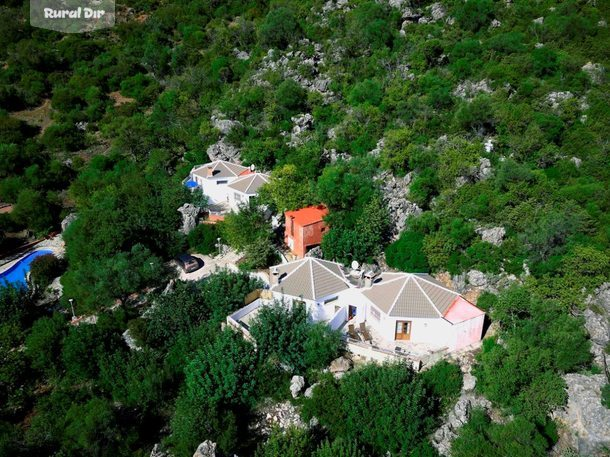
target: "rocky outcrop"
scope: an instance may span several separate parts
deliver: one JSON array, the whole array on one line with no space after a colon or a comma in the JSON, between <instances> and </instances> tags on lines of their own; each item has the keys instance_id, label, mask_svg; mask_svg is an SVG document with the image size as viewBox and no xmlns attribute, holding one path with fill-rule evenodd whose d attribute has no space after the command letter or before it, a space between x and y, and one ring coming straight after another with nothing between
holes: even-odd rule
<instances>
[{"instance_id":1,"label":"rocky outcrop","mask_svg":"<svg viewBox=\"0 0 610 457\"><path fill-rule=\"evenodd\" d=\"M269 435L274 428L278 428L282 431L292 427L301 428L306 428L307 426L302 420L296 406L287 401L280 403L272 403L260 407L256 413L256 419L250 428L255 433L259 435Z\"/></svg>"},{"instance_id":2,"label":"rocky outcrop","mask_svg":"<svg viewBox=\"0 0 610 457\"><path fill-rule=\"evenodd\" d=\"M595 290L595 293L587 298L586 302L589 308L584 311L585 326L590 336L591 342L591 351L594 357L594 362L604 370L610 369L610 354L605 353L605 349L610 342L610 283L605 283Z\"/></svg>"},{"instance_id":3,"label":"rocky outcrop","mask_svg":"<svg viewBox=\"0 0 610 457\"><path fill-rule=\"evenodd\" d=\"M496 246L500 246L503 242L504 237L506 232L504 227L497 227L485 228L481 227L476 229L475 232L481 236L482 241L487 242Z\"/></svg>"},{"instance_id":4,"label":"rocky outcrop","mask_svg":"<svg viewBox=\"0 0 610 457\"><path fill-rule=\"evenodd\" d=\"M488 179L493 173L493 169L490 160L482 156L479 160L479 165L470 167L465 175L457 177L455 181L455 186L459 188L460 187L467 183L472 183Z\"/></svg>"},{"instance_id":5,"label":"rocky outcrop","mask_svg":"<svg viewBox=\"0 0 610 457\"><path fill-rule=\"evenodd\" d=\"M589 62L582 67L582 71L586 73L589 77L592 83L597 84L602 84L604 80L605 69L604 69L603 65L596 63Z\"/></svg>"},{"instance_id":6,"label":"rocky outcrop","mask_svg":"<svg viewBox=\"0 0 610 457\"><path fill-rule=\"evenodd\" d=\"M422 213L422 209L416 204L407 199L409 187L412 179L412 174L408 174L400 179L387 172L378 175L376 179L380 186L384 200L389 211L391 226L391 230L394 238L397 238L405 228L407 219L412 216L416 216Z\"/></svg>"},{"instance_id":7,"label":"rocky outcrop","mask_svg":"<svg viewBox=\"0 0 610 457\"><path fill-rule=\"evenodd\" d=\"M71 213L65 217L61 222L61 228L62 232L66 232L65 231L77 218L77 214L75 213Z\"/></svg>"},{"instance_id":8,"label":"rocky outcrop","mask_svg":"<svg viewBox=\"0 0 610 457\"><path fill-rule=\"evenodd\" d=\"M192 457L216 457L216 444L208 440L206 440L199 445Z\"/></svg>"},{"instance_id":9,"label":"rocky outcrop","mask_svg":"<svg viewBox=\"0 0 610 457\"><path fill-rule=\"evenodd\" d=\"M471 100L479 94L482 93L492 93L489 80L485 79L480 81L476 82L468 80L464 81L457 86L453 93L454 96L467 100Z\"/></svg>"},{"instance_id":10,"label":"rocky outcrop","mask_svg":"<svg viewBox=\"0 0 610 457\"><path fill-rule=\"evenodd\" d=\"M569 434L568 439L572 448L577 451L578 455L595 456L607 456L607 450L610 446L610 410L601 404L601 389L607 382L606 376L602 374L590 376L573 373L563 376L567 386L568 399L567 406L553 413L552 417L567 427Z\"/></svg>"},{"instance_id":11,"label":"rocky outcrop","mask_svg":"<svg viewBox=\"0 0 610 457\"><path fill-rule=\"evenodd\" d=\"M290 118L293 123L293 127L290 135L290 139L287 145L291 147L296 147L304 143L307 136L307 132L311 131L313 126L314 120L313 116L309 113L304 113Z\"/></svg>"},{"instance_id":12,"label":"rocky outcrop","mask_svg":"<svg viewBox=\"0 0 610 457\"><path fill-rule=\"evenodd\" d=\"M222 160L236 163L240 163L239 156L239 151L236 147L231 144L223 137L218 141L207 148L206 152L208 156L211 161Z\"/></svg>"},{"instance_id":13,"label":"rocky outcrop","mask_svg":"<svg viewBox=\"0 0 610 457\"><path fill-rule=\"evenodd\" d=\"M443 421L443 425L436 430L432 437L432 443L441 455L447 456L451 456L451 443L457 436L460 428L469 421L472 410L479 408L488 411L491 409L491 404L487 399L477 396L473 393L463 393L458 400L453 408L446 416Z\"/></svg>"},{"instance_id":14,"label":"rocky outcrop","mask_svg":"<svg viewBox=\"0 0 610 457\"><path fill-rule=\"evenodd\" d=\"M305 381L303 376L298 376L296 375L292 377L290 385L290 391L293 398L297 398L300 393L304 387L305 385Z\"/></svg>"},{"instance_id":15,"label":"rocky outcrop","mask_svg":"<svg viewBox=\"0 0 610 457\"><path fill-rule=\"evenodd\" d=\"M240 49L234 48L233 51L233 53L238 60L248 60L250 59L250 55L248 52L239 50Z\"/></svg>"},{"instance_id":16,"label":"rocky outcrop","mask_svg":"<svg viewBox=\"0 0 610 457\"><path fill-rule=\"evenodd\" d=\"M269 72L277 72L285 79L292 79L305 89L311 92L319 92L327 103L336 100L335 94L330 90L331 78L322 72L325 65L326 56L322 51L322 45L307 39L301 39L296 46L290 46L285 52L272 49L264 56L258 69L252 77L253 84L264 86L270 86L264 75ZM311 49L311 52L305 52L300 49Z\"/></svg>"},{"instance_id":17,"label":"rocky outcrop","mask_svg":"<svg viewBox=\"0 0 610 457\"><path fill-rule=\"evenodd\" d=\"M211 120L213 127L219 131L223 135L228 135L233 128L243 125L238 121L227 119L222 113L216 113L211 116Z\"/></svg>"},{"instance_id":18,"label":"rocky outcrop","mask_svg":"<svg viewBox=\"0 0 610 457\"><path fill-rule=\"evenodd\" d=\"M180 229L181 233L187 234L191 232L196 226L198 222L198 218L200 214L201 209L195 205L188 203L184 203L178 210L182 216L182 226Z\"/></svg>"},{"instance_id":19,"label":"rocky outcrop","mask_svg":"<svg viewBox=\"0 0 610 457\"><path fill-rule=\"evenodd\" d=\"M479 292L485 291L493 293L497 293L519 280L515 275L506 273L494 274L487 274L477 270L471 270L466 273L452 276L450 280L446 281L448 286L462 294L467 294L475 290Z\"/></svg>"}]
</instances>

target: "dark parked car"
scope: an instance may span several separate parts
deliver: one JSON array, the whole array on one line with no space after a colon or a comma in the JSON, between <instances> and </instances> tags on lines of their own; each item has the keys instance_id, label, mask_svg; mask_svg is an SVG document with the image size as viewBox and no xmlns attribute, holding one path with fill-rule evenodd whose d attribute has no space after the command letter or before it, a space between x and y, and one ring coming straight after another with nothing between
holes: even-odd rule
<instances>
[{"instance_id":1,"label":"dark parked car","mask_svg":"<svg viewBox=\"0 0 610 457\"><path fill-rule=\"evenodd\" d=\"M200 261L196 258L188 254L181 254L176 260L181 269L185 272L188 273L195 271L200 268Z\"/></svg>"}]
</instances>

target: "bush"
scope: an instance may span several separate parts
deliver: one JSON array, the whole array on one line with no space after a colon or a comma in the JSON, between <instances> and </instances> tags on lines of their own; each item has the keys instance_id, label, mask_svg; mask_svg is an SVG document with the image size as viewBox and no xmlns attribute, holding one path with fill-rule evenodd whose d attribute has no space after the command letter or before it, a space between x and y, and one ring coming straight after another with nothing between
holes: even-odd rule
<instances>
[{"instance_id":1,"label":"bush","mask_svg":"<svg viewBox=\"0 0 610 457\"><path fill-rule=\"evenodd\" d=\"M51 283L53 279L61 275L65 270L65 263L52 254L45 254L34 259L30 265L30 278L35 285L41 288L46 288Z\"/></svg>"},{"instance_id":2,"label":"bush","mask_svg":"<svg viewBox=\"0 0 610 457\"><path fill-rule=\"evenodd\" d=\"M340 332L331 330L327 325L320 323L315 324L309 321L305 305L301 304L294 304L290 307L277 301L274 305L261 308L250 329L250 333L257 343L259 358L265 360L274 355L281 362L289 366L296 372L301 373L310 368L319 369L324 368L338 355L342 345Z\"/></svg>"},{"instance_id":3,"label":"bush","mask_svg":"<svg viewBox=\"0 0 610 457\"><path fill-rule=\"evenodd\" d=\"M422 373L422 378L430 390L440 400L443 407L447 408L454 404L460 393L462 386L462 373L459 366L449 363L445 361L441 361L428 370Z\"/></svg>"},{"instance_id":4,"label":"bush","mask_svg":"<svg viewBox=\"0 0 610 457\"><path fill-rule=\"evenodd\" d=\"M301 29L293 13L289 8L280 7L271 10L264 19L259 28L259 37L262 45L268 47L275 47L280 49L284 49L291 43L297 40L301 34Z\"/></svg>"},{"instance_id":5,"label":"bush","mask_svg":"<svg viewBox=\"0 0 610 457\"><path fill-rule=\"evenodd\" d=\"M210 255L217 252L218 248L218 238L220 238L220 232L215 224L198 224L188 235L189 248L201 254Z\"/></svg>"},{"instance_id":6,"label":"bush","mask_svg":"<svg viewBox=\"0 0 610 457\"><path fill-rule=\"evenodd\" d=\"M387 247L385 251L386 261L389 266L407 272L429 272L429 267L426 256L423 251L423 245L424 235L418 232L406 231L401 234L399 239Z\"/></svg>"}]
</instances>

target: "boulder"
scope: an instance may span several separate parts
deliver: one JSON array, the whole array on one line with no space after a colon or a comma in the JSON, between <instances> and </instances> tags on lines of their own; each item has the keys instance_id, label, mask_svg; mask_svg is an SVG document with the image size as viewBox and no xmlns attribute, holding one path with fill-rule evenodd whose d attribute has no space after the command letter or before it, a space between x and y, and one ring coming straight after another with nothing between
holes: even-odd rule
<instances>
[{"instance_id":1,"label":"boulder","mask_svg":"<svg viewBox=\"0 0 610 457\"><path fill-rule=\"evenodd\" d=\"M537 18L532 21L534 24L538 24L540 25L544 23L544 17L541 17Z\"/></svg>"},{"instance_id":2,"label":"boulder","mask_svg":"<svg viewBox=\"0 0 610 457\"><path fill-rule=\"evenodd\" d=\"M493 28L497 28L501 26L501 22L498 20L496 19L492 20L490 27L491 26Z\"/></svg>"},{"instance_id":3,"label":"boulder","mask_svg":"<svg viewBox=\"0 0 610 457\"><path fill-rule=\"evenodd\" d=\"M484 288L488 285L488 281L486 276L483 272L476 270L470 270L467 274L468 283L472 286Z\"/></svg>"},{"instance_id":4,"label":"boulder","mask_svg":"<svg viewBox=\"0 0 610 457\"><path fill-rule=\"evenodd\" d=\"M250 54L248 52L244 51L240 51L239 49L235 48L234 47L233 52L235 56L238 60L247 60L250 58Z\"/></svg>"},{"instance_id":5,"label":"boulder","mask_svg":"<svg viewBox=\"0 0 610 457\"><path fill-rule=\"evenodd\" d=\"M594 84L599 84L603 83L605 70L602 64L595 63L589 62L582 67L582 71L586 73Z\"/></svg>"},{"instance_id":6,"label":"boulder","mask_svg":"<svg viewBox=\"0 0 610 457\"><path fill-rule=\"evenodd\" d=\"M319 383L314 383L305 390L304 395L305 398L309 398L313 397L313 392L315 388Z\"/></svg>"},{"instance_id":7,"label":"boulder","mask_svg":"<svg viewBox=\"0 0 610 457\"><path fill-rule=\"evenodd\" d=\"M69 213L61 222L61 228L62 232L66 232L65 231L69 226L69 225L77 219L77 214L75 213Z\"/></svg>"},{"instance_id":8,"label":"boulder","mask_svg":"<svg viewBox=\"0 0 610 457\"><path fill-rule=\"evenodd\" d=\"M290 391L292 395L293 398L297 398L299 394L302 390L305 385L305 381L303 376L298 376L296 375L292 377L290 385Z\"/></svg>"},{"instance_id":9,"label":"boulder","mask_svg":"<svg viewBox=\"0 0 610 457\"><path fill-rule=\"evenodd\" d=\"M496 246L500 246L503 242L504 237L506 232L504 227L498 226L500 227L482 228L478 228L474 231L481 236L482 241L487 242Z\"/></svg>"},{"instance_id":10,"label":"boulder","mask_svg":"<svg viewBox=\"0 0 610 457\"><path fill-rule=\"evenodd\" d=\"M184 203L178 210L182 216L182 226L180 230L182 233L187 234L191 232L196 226L198 222L198 218L201 210L200 208L194 205L189 203Z\"/></svg>"},{"instance_id":11,"label":"boulder","mask_svg":"<svg viewBox=\"0 0 610 457\"><path fill-rule=\"evenodd\" d=\"M206 440L199 445L192 457L216 457L216 444L208 440Z\"/></svg>"},{"instance_id":12,"label":"boulder","mask_svg":"<svg viewBox=\"0 0 610 457\"><path fill-rule=\"evenodd\" d=\"M582 162L581 158L573 157L569 160L576 166L574 167L579 168L581 166Z\"/></svg>"},{"instance_id":13,"label":"boulder","mask_svg":"<svg viewBox=\"0 0 610 457\"><path fill-rule=\"evenodd\" d=\"M605 353L605 349L610 341L610 324L607 317L599 314L590 309L586 309L583 314L585 321L585 327L590 335L591 343L591 351L594 357L594 362L599 366L603 368L607 363L610 367L610 355Z\"/></svg>"},{"instance_id":14,"label":"boulder","mask_svg":"<svg viewBox=\"0 0 610 457\"><path fill-rule=\"evenodd\" d=\"M556 92L551 92L547 95L546 100L547 104L554 110L558 110L561 104L566 101L575 97L570 91L554 91Z\"/></svg>"},{"instance_id":15,"label":"boulder","mask_svg":"<svg viewBox=\"0 0 610 457\"><path fill-rule=\"evenodd\" d=\"M490 160L486 158L480 158L479 160L480 164L477 172L474 178L479 181L484 180L490 177L493 171Z\"/></svg>"},{"instance_id":16,"label":"boulder","mask_svg":"<svg viewBox=\"0 0 610 457\"><path fill-rule=\"evenodd\" d=\"M335 375L344 373L350 370L353 366L353 361L348 358L342 356L332 361L328 370Z\"/></svg>"},{"instance_id":17,"label":"boulder","mask_svg":"<svg viewBox=\"0 0 610 457\"><path fill-rule=\"evenodd\" d=\"M421 214L422 210L418 205L408 200L408 196L409 186L412 180L412 172L403 177L396 177L388 172L384 172L375 177L380 186L383 196L385 202L389 212L391 225L391 232L396 239L405 228L407 219L412 216Z\"/></svg>"},{"instance_id":18,"label":"boulder","mask_svg":"<svg viewBox=\"0 0 610 457\"><path fill-rule=\"evenodd\" d=\"M601 389L607 382L606 376L602 374L589 376L583 374L571 373L563 376L567 386L568 399L567 406L554 412L552 416L558 421L566 425L570 433L571 446L581 455L594 456L607 456L606 452L610 445L610 410L601 404Z\"/></svg>"}]
</instances>

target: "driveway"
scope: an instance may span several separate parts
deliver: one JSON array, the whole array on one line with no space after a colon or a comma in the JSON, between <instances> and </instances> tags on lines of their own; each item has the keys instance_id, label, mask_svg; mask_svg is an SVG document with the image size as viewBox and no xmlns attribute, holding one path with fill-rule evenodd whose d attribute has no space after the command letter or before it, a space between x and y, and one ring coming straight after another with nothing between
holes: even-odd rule
<instances>
[{"instance_id":1,"label":"driveway","mask_svg":"<svg viewBox=\"0 0 610 457\"><path fill-rule=\"evenodd\" d=\"M179 268L179 279L185 281L195 281L206 277L219 270L226 269L230 271L238 271L237 263L241 256L234 251L229 250L222 255L214 257L195 253L191 255L199 260L198 261L203 262L203 267L191 273L186 273Z\"/></svg>"}]
</instances>

